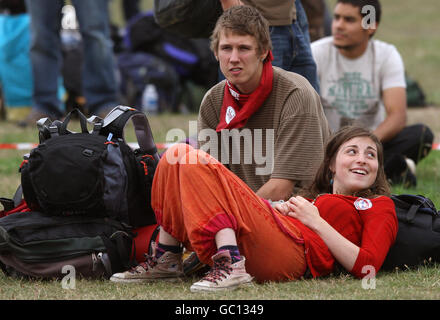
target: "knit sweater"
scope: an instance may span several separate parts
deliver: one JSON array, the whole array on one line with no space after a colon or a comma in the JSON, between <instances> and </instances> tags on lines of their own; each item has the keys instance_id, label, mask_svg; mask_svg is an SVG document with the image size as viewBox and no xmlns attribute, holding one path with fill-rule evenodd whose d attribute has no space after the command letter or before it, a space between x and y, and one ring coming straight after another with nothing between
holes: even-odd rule
<instances>
[{"instance_id":1,"label":"knit sweater","mask_svg":"<svg viewBox=\"0 0 440 320\"><path fill-rule=\"evenodd\" d=\"M223 100L225 81L220 82L207 92L202 102L198 116L199 147L203 149L219 160L247 184L255 192L271 178L286 179L296 181L298 187L310 182L323 158L325 142L329 135L329 128L321 104L319 96L306 79L297 74L273 67L274 72L273 87L272 91L261 107L249 118L245 126L235 132L241 135L241 139L225 138L232 131L224 130L214 136L212 132L217 126L220 120L220 112ZM210 129L207 136L205 129Z\"/></svg>"}]
</instances>

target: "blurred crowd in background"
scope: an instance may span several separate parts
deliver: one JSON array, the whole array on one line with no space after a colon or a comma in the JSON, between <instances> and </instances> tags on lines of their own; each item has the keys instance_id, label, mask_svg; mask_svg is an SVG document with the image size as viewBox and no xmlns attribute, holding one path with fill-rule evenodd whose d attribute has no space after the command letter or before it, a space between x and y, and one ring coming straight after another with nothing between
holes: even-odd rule
<instances>
[{"instance_id":1,"label":"blurred crowd in background","mask_svg":"<svg viewBox=\"0 0 440 320\"><path fill-rule=\"evenodd\" d=\"M120 1L124 21L122 26L118 26L109 14L107 1L93 1L94 5L81 5L81 1L65 4L60 0L58 9L53 1L0 0L0 90L1 118L16 122L24 128L44 116L60 118L74 108L80 108L84 113L103 116L116 104L128 105L151 113L172 112L197 112L203 93L218 81L218 64L209 48L209 38L190 39L165 31L155 23L152 11L142 10L138 0ZM307 15L311 41L315 40L330 34L331 17L324 0L302 0ZM98 27L89 24L88 29L97 28L89 32L80 30L79 23L87 24L88 20L101 21ZM104 45L83 51L84 43L93 48L93 38L100 38ZM37 85L38 92L45 92L45 97L32 95ZM106 49L111 50L113 60L106 58ZM59 34L59 44L53 38L53 34ZM88 77L83 77L83 72L88 72ZM33 62L37 67L32 70ZM44 104L44 108L37 105Z\"/></svg>"}]
</instances>

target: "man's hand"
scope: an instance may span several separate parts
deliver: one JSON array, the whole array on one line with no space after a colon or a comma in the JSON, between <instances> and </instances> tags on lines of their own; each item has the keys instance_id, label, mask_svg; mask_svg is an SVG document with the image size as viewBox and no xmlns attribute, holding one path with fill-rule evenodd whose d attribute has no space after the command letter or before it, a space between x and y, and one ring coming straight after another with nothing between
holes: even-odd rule
<instances>
[{"instance_id":1,"label":"man's hand","mask_svg":"<svg viewBox=\"0 0 440 320\"><path fill-rule=\"evenodd\" d=\"M294 196L296 197L291 197L288 201L275 205L275 207L281 214L285 215L290 216L297 219L306 226L313 230L315 230L321 219L317 207L306 199L300 196Z\"/></svg>"},{"instance_id":2,"label":"man's hand","mask_svg":"<svg viewBox=\"0 0 440 320\"><path fill-rule=\"evenodd\" d=\"M262 186L261 185L260 189L255 193L262 198L269 200L269 199L274 201L283 200L287 200L292 195L293 189L295 185L294 181L285 179L281 179L271 178Z\"/></svg>"},{"instance_id":3,"label":"man's hand","mask_svg":"<svg viewBox=\"0 0 440 320\"><path fill-rule=\"evenodd\" d=\"M220 0L223 10L224 11L228 9L233 6L243 5L242 1L238 0Z\"/></svg>"},{"instance_id":4,"label":"man's hand","mask_svg":"<svg viewBox=\"0 0 440 320\"><path fill-rule=\"evenodd\" d=\"M320 215L317 207L306 199L300 196L289 198L289 201L274 206L280 213L298 219L303 224L316 233L324 242L328 247L330 251L337 261L348 271L352 270L359 254L360 248L344 237L323 219Z\"/></svg>"}]
</instances>

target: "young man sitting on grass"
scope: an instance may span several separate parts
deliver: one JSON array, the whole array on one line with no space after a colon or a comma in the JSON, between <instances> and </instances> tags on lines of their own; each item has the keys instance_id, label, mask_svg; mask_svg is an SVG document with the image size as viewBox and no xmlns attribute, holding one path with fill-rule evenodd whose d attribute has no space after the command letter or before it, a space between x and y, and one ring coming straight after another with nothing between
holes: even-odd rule
<instances>
[{"instance_id":1,"label":"young man sitting on grass","mask_svg":"<svg viewBox=\"0 0 440 320\"><path fill-rule=\"evenodd\" d=\"M384 145L386 174L392 183L403 183L407 186L416 186L415 165L431 151L433 139L433 134L429 128L422 124L406 126L407 114L406 86L403 61L395 46L372 38L378 28L381 17L381 6L378 0L337 0L332 23L332 36L321 39L312 43L312 52L317 65L320 84L320 94L325 113L333 132L346 125L354 124L363 126L372 130Z\"/></svg>"}]
</instances>

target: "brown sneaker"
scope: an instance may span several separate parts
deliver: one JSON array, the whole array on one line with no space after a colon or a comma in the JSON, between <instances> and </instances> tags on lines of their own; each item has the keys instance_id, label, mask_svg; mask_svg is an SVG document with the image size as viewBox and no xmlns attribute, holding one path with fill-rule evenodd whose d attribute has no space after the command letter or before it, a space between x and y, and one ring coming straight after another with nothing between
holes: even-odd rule
<instances>
[{"instance_id":1,"label":"brown sneaker","mask_svg":"<svg viewBox=\"0 0 440 320\"><path fill-rule=\"evenodd\" d=\"M155 258L153 252L153 256L147 255L146 261L131 269L122 273L116 273L111 276L110 280L114 282L123 282L127 283L136 282L146 282L158 280L175 280L183 276L182 253L165 252L159 259Z\"/></svg>"},{"instance_id":2,"label":"brown sneaker","mask_svg":"<svg viewBox=\"0 0 440 320\"><path fill-rule=\"evenodd\" d=\"M214 264L210 271L199 281L193 284L190 288L191 292L212 291L233 290L242 285L249 285L253 278L245 271L245 257L242 257L242 260L238 261L233 264L230 255L229 251L222 251L212 257Z\"/></svg>"},{"instance_id":3,"label":"brown sneaker","mask_svg":"<svg viewBox=\"0 0 440 320\"><path fill-rule=\"evenodd\" d=\"M183 271L186 277L187 276L193 276L195 275L202 276L207 273L210 269L208 265L201 263L197 256L198 255L194 252L190 252L190 253L183 256Z\"/></svg>"}]
</instances>

